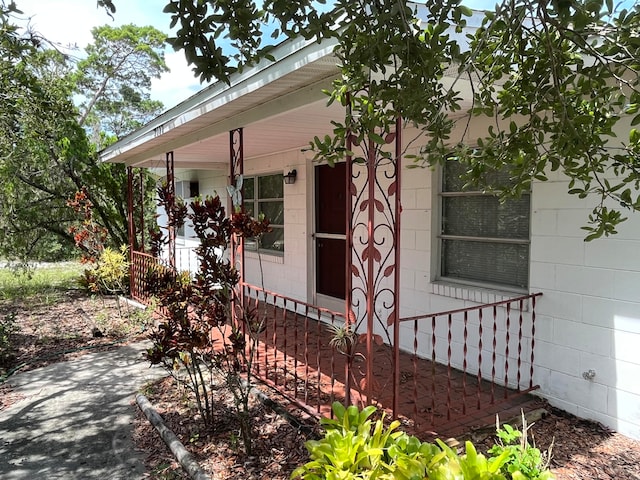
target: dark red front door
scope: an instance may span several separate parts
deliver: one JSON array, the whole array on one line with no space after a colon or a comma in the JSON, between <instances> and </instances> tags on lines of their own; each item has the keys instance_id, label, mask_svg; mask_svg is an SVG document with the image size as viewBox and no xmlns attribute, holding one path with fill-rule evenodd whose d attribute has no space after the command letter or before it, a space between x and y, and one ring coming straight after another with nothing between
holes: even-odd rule
<instances>
[{"instance_id":1,"label":"dark red front door","mask_svg":"<svg viewBox=\"0 0 640 480\"><path fill-rule=\"evenodd\" d=\"M316 293L339 299L345 299L346 285L345 279L346 271L345 260L346 238L346 195L347 191L345 179L346 163L340 163L332 167L325 165L315 166L315 237Z\"/></svg>"}]
</instances>

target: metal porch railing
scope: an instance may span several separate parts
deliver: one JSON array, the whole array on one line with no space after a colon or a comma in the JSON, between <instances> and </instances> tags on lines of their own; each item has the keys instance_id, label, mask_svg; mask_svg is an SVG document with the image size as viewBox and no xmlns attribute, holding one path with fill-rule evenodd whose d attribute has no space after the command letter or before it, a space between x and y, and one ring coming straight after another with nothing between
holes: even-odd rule
<instances>
[{"instance_id":1,"label":"metal porch railing","mask_svg":"<svg viewBox=\"0 0 640 480\"><path fill-rule=\"evenodd\" d=\"M263 325L258 348L255 353L254 374L262 381L312 415L319 416L331 416L331 404L335 401L344 402L347 392L351 390L349 384L349 366L344 356L330 346L329 341L332 335L331 327L344 325L344 315L288 297L245 283L243 287L245 307L256 309Z\"/></svg>"},{"instance_id":2,"label":"metal porch railing","mask_svg":"<svg viewBox=\"0 0 640 480\"><path fill-rule=\"evenodd\" d=\"M170 268L163 260L149 254L143 252L133 251L131 255L130 282L130 291L132 298L140 302L148 305L152 301L151 286L149 283L149 274L160 265Z\"/></svg>"},{"instance_id":3,"label":"metal porch railing","mask_svg":"<svg viewBox=\"0 0 640 480\"><path fill-rule=\"evenodd\" d=\"M423 426L433 426L456 422L475 416L480 417L483 413L498 407L511 399L539 388L534 383L534 352L535 342L536 300L541 292L497 302L425 315L409 317L400 319L401 331L412 339L401 363L401 379L404 402L404 414L413 419L418 430ZM406 358L407 354L410 358L410 369Z\"/></svg>"},{"instance_id":4,"label":"metal porch railing","mask_svg":"<svg viewBox=\"0 0 640 480\"><path fill-rule=\"evenodd\" d=\"M359 389L366 374L363 369L367 363L359 360L369 355L380 361L375 362L374 381L379 385L371 399L380 407L391 412L394 392L399 391L396 416L402 419L407 429L419 434L429 431L447 432L453 425L468 424L475 419L493 416L537 387L534 383L533 374L536 319L536 299L542 294L538 293L494 303L400 319L400 345L374 344L371 352L366 352L364 342L358 344L360 358L351 363L331 346L332 326L343 326L345 315L244 283L242 287L244 307L256 310L263 324L254 358L253 374L313 416L330 416L333 401L345 402L348 393L352 402L358 404L362 398ZM131 292L137 300L148 303L150 299L146 283L146 274L152 267L164 263L149 255L135 252L133 260ZM393 375L394 365L386 359L399 358L399 376ZM395 347L400 349L397 358L393 354Z\"/></svg>"}]
</instances>

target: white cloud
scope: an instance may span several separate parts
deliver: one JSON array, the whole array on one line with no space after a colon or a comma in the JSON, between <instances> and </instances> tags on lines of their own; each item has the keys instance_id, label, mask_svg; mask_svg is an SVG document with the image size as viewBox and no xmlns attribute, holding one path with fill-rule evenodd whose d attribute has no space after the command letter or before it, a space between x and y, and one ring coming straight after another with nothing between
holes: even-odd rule
<instances>
[{"instance_id":1,"label":"white cloud","mask_svg":"<svg viewBox=\"0 0 640 480\"><path fill-rule=\"evenodd\" d=\"M97 7L95 0L16 0L18 8L23 11L25 19L29 18L32 28L60 48L75 45L81 49L92 41L91 28L107 24L114 26L133 23L140 26L151 25L169 34L170 15L161 12L168 0L115 0L117 10L112 20L104 10ZM164 102L165 108L169 108L186 99L202 88L198 80L194 77L181 52L175 52L168 46L166 52L166 62L171 71L152 83L151 98ZM71 54L79 55L81 51L77 51Z\"/></svg>"},{"instance_id":2,"label":"white cloud","mask_svg":"<svg viewBox=\"0 0 640 480\"><path fill-rule=\"evenodd\" d=\"M165 109L169 109L197 92L204 87L194 75L187 63L183 53L171 51L165 55L165 60L171 72L163 74L161 78L152 80L152 98L160 100L164 103Z\"/></svg>"}]
</instances>

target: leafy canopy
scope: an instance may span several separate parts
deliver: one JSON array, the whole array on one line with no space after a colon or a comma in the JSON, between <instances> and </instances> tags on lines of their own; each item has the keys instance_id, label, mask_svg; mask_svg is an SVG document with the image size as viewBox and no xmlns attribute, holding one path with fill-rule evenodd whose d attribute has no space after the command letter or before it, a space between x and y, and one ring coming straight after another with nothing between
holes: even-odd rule
<instances>
[{"instance_id":1,"label":"leafy canopy","mask_svg":"<svg viewBox=\"0 0 640 480\"><path fill-rule=\"evenodd\" d=\"M48 42L35 33L18 28L16 18L21 13L14 3L0 0L0 258L11 260L54 260L70 256L74 242L68 227L78 219L66 202L86 186L98 223L107 230L110 245L118 246L127 243L126 202L126 168L122 165L97 163L96 149L113 140L113 136L126 134L156 114L161 105L148 100L149 81L167 69L162 54L164 35L149 27L101 28L94 30L94 43L87 48L88 57L78 64L54 49L47 48ZM85 100L79 109L73 102L80 93ZM86 134L91 131L94 142ZM140 181L149 182L144 176Z\"/></svg>"},{"instance_id":2,"label":"leafy canopy","mask_svg":"<svg viewBox=\"0 0 640 480\"><path fill-rule=\"evenodd\" d=\"M153 27L145 26L125 25L118 28L105 25L91 29L94 41L85 48L86 57L79 61L74 72L74 79L79 97L80 123L88 128L91 136L101 148L105 140L100 140L100 133L118 138L134 130L159 114L163 106L161 102L150 99L151 80L159 77L168 70L164 60L164 52L166 35Z\"/></svg>"},{"instance_id":3,"label":"leafy canopy","mask_svg":"<svg viewBox=\"0 0 640 480\"><path fill-rule=\"evenodd\" d=\"M616 226L625 219L622 212L640 210L640 134L635 127L639 122L640 7L636 1L627 8L615 8L612 0L504 0L483 15L479 29L468 29L466 20L473 12L457 0L428 0L412 3L396 0L338 0L326 5L324 0L266 0L263 4L250 0L170 0L164 9L178 28L170 43L183 51L202 81L216 78L229 84L231 75L269 56L275 42L284 37L301 36L319 41L330 37L338 40L335 53L340 74L329 96L347 107L344 121L336 121L333 136L311 142L317 158L333 162L347 155L347 137L356 145L374 144L375 152L357 159L386 157L382 147L398 116L422 130L420 153L414 157L416 166L432 166L453 157L466 164L466 181L498 192L503 199L531 189L533 180L545 181L553 171L568 179L568 193L595 202L587 227L587 240L616 233ZM507 172L508 184L488 184L482 179L495 178L494 171ZM112 0L98 0L99 4L116 11Z\"/></svg>"}]
</instances>

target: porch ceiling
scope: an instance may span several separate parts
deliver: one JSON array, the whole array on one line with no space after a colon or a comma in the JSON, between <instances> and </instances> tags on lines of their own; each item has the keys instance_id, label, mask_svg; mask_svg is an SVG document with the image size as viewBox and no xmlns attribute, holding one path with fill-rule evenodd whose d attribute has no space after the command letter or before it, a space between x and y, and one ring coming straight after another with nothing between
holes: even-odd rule
<instances>
[{"instance_id":1,"label":"porch ceiling","mask_svg":"<svg viewBox=\"0 0 640 480\"><path fill-rule=\"evenodd\" d=\"M175 168L198 169L202 170L226 168L230 159L229 130L243 126L243 145L245 158L255 158L272 153L301 148L307 145L315 135L323 136L332 130L331 120L340 119L344 112L340 106L326 106L326 100L322 99L271 117L243 125L236 125L237 118L224 119L215 124L205 126L198 132L173 137L174 144L182 144L193 137L201 137L185 145L168 149L174 152ZM161 151L142 161L133 158L134 162L128 164L145 167L163 167L165 163L165 144ZM251 112L244 111L241 115L247 115Z\"/></svg>"}]
</instances>

